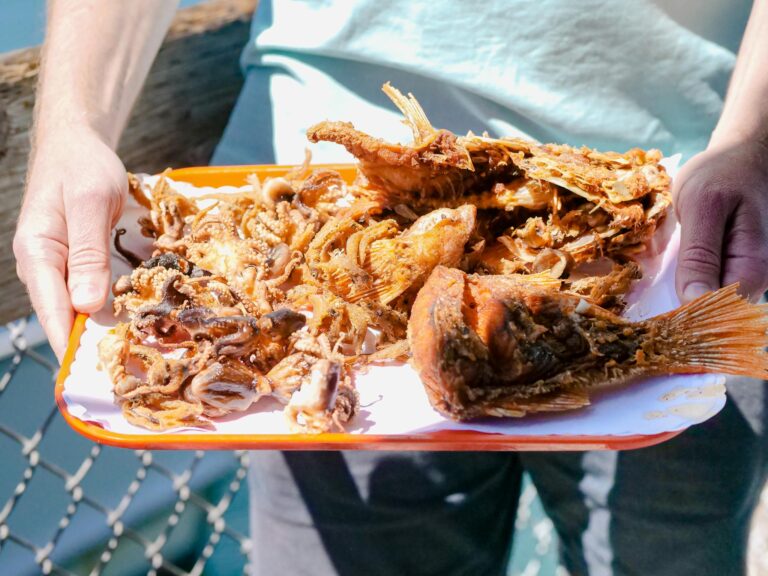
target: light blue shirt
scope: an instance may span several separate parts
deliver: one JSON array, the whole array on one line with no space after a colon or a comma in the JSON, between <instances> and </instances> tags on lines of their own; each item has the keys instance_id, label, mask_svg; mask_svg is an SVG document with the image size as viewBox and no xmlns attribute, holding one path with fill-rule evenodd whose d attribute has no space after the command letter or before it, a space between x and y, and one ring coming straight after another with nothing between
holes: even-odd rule
<instances>
[{"instance_id":1,"label":"light blue shirt","mask_svg":"<svg viewBox=\"0 0 768 576\"><path fill-rule=\"evenodd\" d=\"M435 126L461 132L486 130L495 136L526 134L537 139L621 151L636 146L689 156L704 148L719 116L738 47L749 12L750 2L739 0L579 0L487 0L481 3L468 0L358 0L262 0L253 24L253 37L241 59L249 77L238 112L262 138L265 149L272 145L274 162L298 162L307 144L303 134L308 126L323 119L346 120L378 136L407 142L409 133L400 125L398 113L378 90L388 79L399 89L415 93ZM248 138L236 132L245 128L236 125L227 132L234 140L223 142L219 161L235 160ZM317 161L346 160L339 147L321 145L314 150Z\"/></svg>"}]
</instances>

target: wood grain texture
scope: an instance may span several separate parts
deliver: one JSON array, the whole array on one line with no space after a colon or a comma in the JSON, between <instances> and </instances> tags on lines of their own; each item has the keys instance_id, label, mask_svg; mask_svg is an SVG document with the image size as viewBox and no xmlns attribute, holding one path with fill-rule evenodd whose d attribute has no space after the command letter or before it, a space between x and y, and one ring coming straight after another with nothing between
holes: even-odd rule
<instances>
[{"instance_id":1,"label":"wood grain texture","mask_svg":"<svg viewBox=\"0 0 768 576\"><path fill-rule=\"evenodd\" d=\"M129 171L153 173L171 167L206 164L220 136L242 85L239 63L240 52L248 40L250 22L257 0L210 0L178 12L155 62L120 143L118 153ZM11 247L22 194L30 143L30 131L39 64L39 47L0 55L0 296L0 324L24 316L31 310L25 289L18 279Z\"/></svg>"}]
</instances>

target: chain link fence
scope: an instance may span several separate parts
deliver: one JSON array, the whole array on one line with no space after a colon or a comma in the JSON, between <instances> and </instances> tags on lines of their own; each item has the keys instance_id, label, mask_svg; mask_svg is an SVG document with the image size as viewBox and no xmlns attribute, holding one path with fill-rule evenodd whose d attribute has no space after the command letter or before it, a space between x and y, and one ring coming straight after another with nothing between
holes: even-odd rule
<instances>
[{"instance_id":1,"label":"chain link fence","mask_svg":"<svg viewBox=\"0 0 768 576\"><path fill-rule=\"evenodd\" d=\"M234 574L246 571L250 543L247 534L247 490L243 489L248 463L247 452L170 452L132 451L100 446L74 434L57 411L52 394L57 365L49 347L28 348L24 335L26 319L7 326L14 353L0 364L0 456L3 471L0 480L0 573L18 575L36 574L77 575L127 574L171 575Z\"/></svg>"},{"instance_id":2,"label":"chain link fence","mask_svg":"<svg viewBox=\"0 0 768 576\"><path fill-rule=\"evenodd\" d=\"M137 574L187 576L246 573L249 550L246 477L249 455L242 451L134 451L97 445L73 432L58 412L52 394L58 365L48 345L29 347L26 336L28 318L6 326L13 354L0 362L0 534L0 574L18 576L49 574L69 576L128 575ZM526 481L518 511L513 560L509 573L515 576L557 575L556 538L550 520L545 516L532 485Z\"/></svg>"}]
</instances>

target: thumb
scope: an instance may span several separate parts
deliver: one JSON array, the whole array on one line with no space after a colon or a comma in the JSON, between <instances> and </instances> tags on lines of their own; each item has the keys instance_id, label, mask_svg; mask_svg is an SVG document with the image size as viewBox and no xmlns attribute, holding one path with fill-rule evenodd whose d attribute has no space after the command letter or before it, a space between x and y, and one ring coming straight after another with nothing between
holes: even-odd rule
<instances>
[{"instance_id":1,"label":"thumb","mask_svg":"<svg viewBox=\"0 0 768 576\"><path fill-rule=\"evenodd\" d=\"M112 214L109 201L102 201L98 196L82 202L73 202L71 207L67 205L68 255L67 263L68 273L68 286L73 307L76 311L88 313L97 311L103 306L106 300L110 282L110 253L109 248Z\"/></svg>"},{"instance_id":2,"label":"thumb","mask_svg":"<svg viewBox=\"0 0 768 576\"><path fill-rule=\"evenodd\" d=\"M768 223L765 217L765 206L753 202L745 201L740 204L731 217L724 239L722 274L723 286L738 282L740 293L756 301L768 285ZM760 189L759 196L764 193Z\"/></svg>"},{"instance_id":3,"label":"thumb","mask_svg":"<svg viewBox=\"0 0 768 576\"><path fill-rule=\"evenodd\" d=\"M681 225L681 237L676 276L676 289L681 302L686 303L705 293L719 288L721 276L723 237L728 214L720 202L707 202L707 194L700 194L695 203L689 202L689 206L681 206L678 214Z\"/></svg>"}]
</instances>

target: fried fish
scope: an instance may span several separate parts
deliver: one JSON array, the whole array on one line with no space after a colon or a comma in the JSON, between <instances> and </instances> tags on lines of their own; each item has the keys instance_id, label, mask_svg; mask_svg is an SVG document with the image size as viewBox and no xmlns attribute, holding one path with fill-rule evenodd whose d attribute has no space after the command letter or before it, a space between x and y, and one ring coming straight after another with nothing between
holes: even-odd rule
<instances>
[{"instance_id":1,"label":"fried fish","mask_svg":"<svg viewBox=\"0 0 768 576\"><path fill-rule=\"evenodd\" d=\"M459 270L437 267L415 300L409 324L409 339L415 367L424 383L432 406L446 416L459 421L482 416L522 416L529 413L575 409L588 405L590 389L622 383L636 377L664 374L715 372L759 378L768 376L768 306L751 304L737 294L737 285L728 286L670 312L639 322L632 322L571 293L554 291L526 281L525 277L468 275Z\"/></svg>"}]
</instances>

